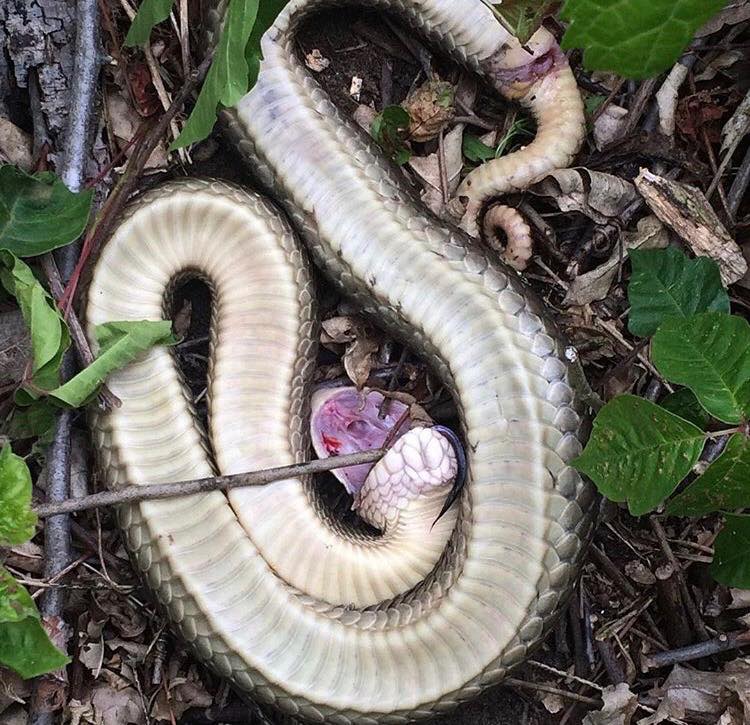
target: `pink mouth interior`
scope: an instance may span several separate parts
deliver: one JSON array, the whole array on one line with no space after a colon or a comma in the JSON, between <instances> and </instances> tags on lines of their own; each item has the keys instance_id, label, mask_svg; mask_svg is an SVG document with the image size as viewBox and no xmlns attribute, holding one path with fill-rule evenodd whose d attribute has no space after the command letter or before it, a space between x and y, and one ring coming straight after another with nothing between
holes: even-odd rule
<instances>
[{"instance_id":1,"label":"pink mouth interior","mask_svg":"<svg viewBox=\"0 0 750 725\"><path fill-rule=\"evenodd\" d=\"M381 447L397 423L402 422L392 440L396 440L413 426L408 413L408 406L396 400L388 399L383 407L384 396L380 392L371 390L360 391L352 387L319 390L312 398L311 433L313 446L319 458L358 452ZM362 464L332 471L351 494L358 492L371 469L373 464Z\"/></svg>"}]
</instances>

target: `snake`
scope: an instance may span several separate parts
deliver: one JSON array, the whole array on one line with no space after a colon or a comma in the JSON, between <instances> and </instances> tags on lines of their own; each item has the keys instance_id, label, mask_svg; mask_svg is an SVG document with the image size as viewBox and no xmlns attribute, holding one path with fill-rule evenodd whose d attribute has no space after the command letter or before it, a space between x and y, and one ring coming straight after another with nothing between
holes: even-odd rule
<instances>
[{"instance_id":1,"label":"snake","mask_svg":"<svg viewBox=\"0 0 750 725\"><path fill-rule=\"evenodd\" d=\"M331 100L294 52L299 23L321 8L339 5L329 0L290 0L263 37L261 69L253 89L226 113L227 132L239 154L250 159L257 192L214 179L178 179L141 194L130 203L93 266L84 308L88 336L108 320L163 320L176 284L187 277L203 279L212 291L208 424L204 431L170 349L155 347L107 379L121 406L92 413L92 436L103 480L109 488L230 474L309 460L311 380L315 366L318 319L312 264L326 272L331 284L423 359L451 393L459 413L468 469L462 494L445 516L435 521L456 469L453 450L439 434L419 426L401 437L375 467L357 496L360 513L377 531L345 525L327 509L316 482L303 476L263 486L121 505L116 516L137 568L194 656L256 700L304 720L345 724L405 723L445 712L506 677L543 640L573 587L596 519L592 486L569 463L581 450L587 425L561 334L521 277L478 239L426 210L400 170ZM526 148L473 170L458 190L466 230L479 225L476 209L498 193L523 189L546 171L570 163L582 137L583 113L573 74L551 35L543 29L521 46L481 0L371 0L360 5L395 13L502 94L528 107L538 122L537 137ZM220 26L226 8L216 5L207 26Z\"/></svg>"}]
</instances>

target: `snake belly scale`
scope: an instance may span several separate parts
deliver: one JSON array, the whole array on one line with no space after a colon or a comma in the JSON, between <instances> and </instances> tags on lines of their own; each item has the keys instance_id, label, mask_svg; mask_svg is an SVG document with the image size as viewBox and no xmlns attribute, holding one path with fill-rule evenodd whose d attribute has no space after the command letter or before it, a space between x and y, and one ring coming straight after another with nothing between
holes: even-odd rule
<instances>
[{"instance_id":1,"label":"snake belly scale","mask_svg":"<svg viewBox=\"0 0 750 725\"><path fill-rule=\"evenodd\" d=\"M220 182L185 180L147 192L132 204L95 264L85 313L88 327L110 320L162 319L165 296L176 278L192 272L206 280L213 290L209 431L202 433L169 350L155 349L108 381L123 406L93 417L94 440L108 487L234 473L307 459L309 387L315 356L316 312L310 270L292 228L297 229L314 261L361 307L425 358L455 396L468 449L469 481L450 521L445 547L404 564L404 553L342 529L324 515L311 481L289 480L264 487L123 506L117 514L136 563L180 633L198 657L255 698L309 720L342 723L399 723L438 714L503 678L544 635L574 581L594 519L593 490L567 463L580 449L580 418L559 335L517 276L466 235L429 214L369 140L340 114L290 51L295 23L320 3L292 0L263 40L264 59L257 85L231 114L231 136L252 160L260 183L285 207L292 226L263 197ZM408 17L477 70L493 29L476 30L487 9L476 0L399 2ZM384 571L427 571L416 585L336 584L352 566L375 557Z\"/></svg>"}]
</instances>

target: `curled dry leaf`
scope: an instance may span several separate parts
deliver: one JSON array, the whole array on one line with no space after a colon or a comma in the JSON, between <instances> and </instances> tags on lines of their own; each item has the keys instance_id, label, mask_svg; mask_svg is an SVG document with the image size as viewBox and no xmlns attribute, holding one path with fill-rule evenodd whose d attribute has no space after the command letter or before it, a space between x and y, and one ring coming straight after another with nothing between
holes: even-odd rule
<instances>
[{"instance_id":1,"label":"curled dry leaf","mask_svg":"<svg viewBox=\"0 0 750 725\"><path fill-rule=\"evenodd\" d=\"M31 136L5 118L0 117L0 163L7 163L15 165L30 173L34 164Z\"/></svg>"},{"instance_id":2,"label":"curled dry leaf","mask_svg":"<svg viewBox=\"0 0 750 725\"><path fill-rule=\"evenodd\" d=\"M349 316L337 316L322 322L321 343L329 347L333 344L345 346L343 362L346 373L359 389L366 383L376 359L375 355L379 348L379 341L374 337L373 332L365 323L358 318Z\"/></svg>"},{"instance_id":3,"label":"curled dry leaf","mask_svg":"<svg viewBox=\"0 0 750 725\"><path fill-rule=\"evenodd\" d=\"M678 62L673 67L656 94L656 98L659 118L659 127L662 134L669 137L674 135L676 123L676 113L679 95L679 90L687 77L689 70L684 64Z\"/></svg>"},{"instance_id":4,"label":"curled dry leaf","mask_svg":"<svg viewBox=\"0 0 750 725\"><path fill-rule=\"evenodd\" d=\"M629 251L635 249L644 249L665 248L669 242L668 231L664 226L655 216L651 215L640 220L635 231L623 233L623 255L617 249L608 260L594 269L579 275L573 280L565 297L564 304L571 306L588 304L603 299L607 294L620 266L627 257Z\"/></svg>"},{"instance_id":5,"label":"curled dry leaf","mask_svg":"<svg viewBox=\"0 0 750 725\"><path fill-rule=\"evenodd\" d=\"M411 121L409 129L409 135L412 140L422 142L435 138L438 134L453 118L454 112L455 88L450 83L434 78L429 80L411 92L402 104L409 114Z\"/></svg>"},{"instance_id":6,"label":"curled dry leaf","mask_svg":"<svg viewBox=\"0 0 750 725\"><path fill-rule=\"evenodd\" d=\"M639 584L646 586L650 586L654 584L656 580L654 573L639 560L633 560L626 563L624 568L627 576L632 580Z\"/></svg>"},{"instance_id":7,"label":"curled dry leaf","mask_svg":"<svg viewBox=\"0 0 750 725\"><path fill-rule=\"evenodd\" d=\"M734 0L725 5L724 9L712 18L697 31L696 38L705 37L714 33L720 30L726 26L732 26L746 21L750 19L750 2L747 0Z\"/></svg>"},{"instance_id":8,"label":"curled dry leaf","mask_svg":"<svg viewBox=\"0 0 750 725\"><path fill-rule=\"evenodd\" d=\"M727 711L739 707L743 713L743 722L750 722L750 664L747 660L737 659L726 666L724 672L703 672L676 665L662 686L651 692L661 701L657 710L653 715L638 721L638 725L656 725L671 718L688 719L694 716L711 716L718 719Z\"/></svg>"},{"instance_id":9,"label":"curled dry leaf","mask_svg":"<svg viewBox=\"0 0 750 725\"><path fill-rule=\"evenodd\" d=\"M583 725L630 725L633 716L638 706L638 698L630 689L626 683L621 683L615 686L606 687L602 693L603 706L601 710L588 713L583 721Z\"/></svg>"},{"instance_id":10,"label":"curled dry leaf","mask_svg":"<svg viewBox=\"0 0 750 725\"><path fill-rule=\"evenodd\" d=\"M632 184L618 177L589 169L578 167L553 171L529 189L534 194L553 198L562 212L575 211L581 212L599 224L604 224L620 216L622 212L637 196Z\"/></svg>"},{"instance_id":11,"label":"curled dry leaf","mask_svg":"<svg viewBox=\"0 0 750 725\"><path fill-rule=\"evenodd\" d=\"M680 236L690 247L697 256L709 256L717 262L720 270L723 284L727 286L741 279L748 270L748 265L739 247L726 230L701 191L695 187L666 179L652 173L647 169L642 169L635 181L636 187L656 216Z\"/></svg>"},{"instance_id":12,"label":"curled dry leaf","mask_svg":"<svg viewBox=\"0 0 750 725\"><path fill-rule=\"evenodd\" d=\"M746 56L741 50L728 50L721 53L710 62L702 72L695 77L696 82L708 81L714 79L719 72L729 69Z\"/></svg>"},{"instance_id":13,"label":"curled dry leaf","mask_svg":"<svg viewBox=\"0 0 750 725\"><path fill-rule=\"evenodd\" d=\"M187 678L177 678L169 682L168 686L160 689L152 710L152 717L157 721L173 722L175 718L179 721L186 711L192 707L203 708L210 707L213 703L213 698L192 671Z\"/></svg>"},{"instance_id":14,"label":"curled dry leaf","mask_svg":"<svg viewBox=\"0 0 750 725\"><path fill-rule=\"evenodd\" d=\"M609 104L593 123L593 131L594 141L597 149L601 150L606 146L620 138L627 122L628 110L620 106L613 104Z\"/></svg>"}]
</instances>

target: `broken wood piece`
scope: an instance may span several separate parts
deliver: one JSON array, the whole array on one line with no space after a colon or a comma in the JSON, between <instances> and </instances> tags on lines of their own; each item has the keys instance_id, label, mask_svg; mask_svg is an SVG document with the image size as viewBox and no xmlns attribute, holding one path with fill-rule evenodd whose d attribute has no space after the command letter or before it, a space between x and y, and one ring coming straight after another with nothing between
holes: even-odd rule
<instances>
[{"instance_id":1,"label":"broken wood piece","mask_svg":"<svg viewBox=\"0 0 750 725\"><path fill-rule=\"evenodd\" d=\"M697 256L707 256L715 260L719 267L723 283L727 286L741 279L747 271L748 266L738 245L725 228L701 191L695 187L658 176L647 169L641 169L639 176L635 180L636 187L656 216L684 240Z\"/></svg>"}]
</instances>

